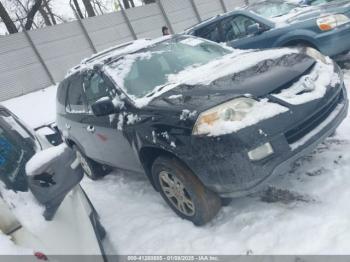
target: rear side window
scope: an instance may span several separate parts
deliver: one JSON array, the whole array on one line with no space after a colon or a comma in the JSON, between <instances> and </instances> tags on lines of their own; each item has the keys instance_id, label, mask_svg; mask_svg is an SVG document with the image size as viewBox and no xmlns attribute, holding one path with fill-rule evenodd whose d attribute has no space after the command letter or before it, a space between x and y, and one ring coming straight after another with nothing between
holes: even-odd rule
<instances>
[{"instance_id":1,"label":"rear side window","mask_svg":"<svg viewBox=\"0 0 350 262\"><path fill-rule=\"evenodd\" d=\"M83 91L83 84L82 77L79 75L75 75L70 78L68 88L68 92L66 104L66 111L70 113L86 113L87 111L86 102Z\"/></svg>"},{"instance_id":2,"label":"rear side window","mask_svg":"<svg viewBox=\"0 0 350 262\"><path fill-rule=\"evenodd\" d=\"M57 92L57 99L58 103L62 104L60 105L65 105L67 93L67 89L69 84L68 80L63 80L58 87Z\"/></svg>"},{"instance_id":3,"label":"rear side window","mask_svg":"<svg viewBox=\"0 0 350 262\"><path fill-rule=\"evenodd\" d=\"M220 32L219 27L219 23L214 23L197 30L195 34L200 37L216 42L221 42Z\"/></svg>"}]
</instances>

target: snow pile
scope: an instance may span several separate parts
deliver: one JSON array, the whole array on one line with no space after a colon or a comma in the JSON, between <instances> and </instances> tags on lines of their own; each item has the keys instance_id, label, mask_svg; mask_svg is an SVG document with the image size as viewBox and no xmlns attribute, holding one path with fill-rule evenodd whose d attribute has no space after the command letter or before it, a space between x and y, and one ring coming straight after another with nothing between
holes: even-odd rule
<instances>
[{"instance_id":1,"label":"snow pile","mask_svg":"<svg viewBox=\"0 0 350 262\"><path fill-rule=\"evenodd\" d=\"M9 236L3 234L0 229L0 255L32 255L34 254L33 250L32 250L25 248L19 246L14 243Z\"/></svg>"},{"instance_id":2,"label":"snow pile","mask_svg":"<svg viewBox=\"0 0 350 262\"><path fill-rule=\"evenodd\" d=\"M340 83L340 79L338 74L334 72L334 67L333 63L329 64L325 64L318 61L314 69L310 74L303 76L295 83L287 89L282 90L279 94L273 95L277 98L289 103L293 105L298 105L322 98L325 94L329 85L333 87Z\"/></svg>"},{"instance_id":3,"label":"snow pile","mask_svg":"<svg viewBox=\"0 0 350 262\"><path fill-rule=\"evenodd\" d=\"M8 205L15 216L22 225L26 228L33 233L38 233L43 232L48 224L42 215L44 211L44 207L40 205L30 191L28 192L15 192L11 190L7 190L2 182L0 182L0 191L2 196L4 200Z\"/></svg>"},{"instance_id":4,"label":"snow pile","mask_svg":"<svg viewBox=\"0 0 350 262\"><path fill-rule=\"evenodd\" d=\"M270 102L266 99L262 99L262 100L254 104L247 116L240 121L227 121L220 119L216 121L211 125L206 123L202 123L197 126L197 132L201 134L206 134L209 136L218 136L232 133L240 130L246 127L254 125L260 122L260 121L268 119L283 113L287 112L289 109L278 104Z\"/></svg>"},{"instance_id":5,"label":"snow pile","mask_svg":"<svg viewBox=\"0 0 350 262\"><path fill-rule=\"evenodd\" d=\"M56 98L57 86L52 86L45 89L36 92L30 93L24 96L18 97L0 103L8 108L13 112L31 128L35 128L45 124L49 124L55 121L56 117Z\"/></svg>"}]
</instances>

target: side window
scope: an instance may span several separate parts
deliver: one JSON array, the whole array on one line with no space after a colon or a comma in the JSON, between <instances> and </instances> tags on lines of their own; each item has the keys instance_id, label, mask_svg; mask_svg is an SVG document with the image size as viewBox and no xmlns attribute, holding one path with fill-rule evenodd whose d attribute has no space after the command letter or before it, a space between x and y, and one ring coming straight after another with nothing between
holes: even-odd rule
<instances>
[{"instance_id":1,"label":"side window","mask_svg":"<svg viewBox=\"0 0 350 262\"><path fill-rule=\"evenodd\" d=\"M69 80L68 93L66 105L66 111L72 113L86 113L87 111L83 89L82 79L80 75L75 75L77 76L74 76Z\"/></svg>"},{"instance_id":2,"label":"side window","mask_svg":"<svg viewBox=\"0 0 350 262\"><path fill-rule=\"evenodd\" d=\"M200 37L216 42L221 42L220 32L219 27L219 23L214 23L209 25L208 25L203 28L197 30L195 34Z\"/></svg>"},{"instance_id":3,"label":"side window","mask_svg":"<svg viewBox=\"0 0 350 262\"><path fill-rule=\"evenodd\" d=\"M84 78L84 87L87 100L89 106L90 106L100 99L104 97L110 97L111 99L116 96L116 92L111 83L106 80L100 73L92 72L87 74L86 74Z\"/></svg>"},{"instance_id":4,"label":"side window","mask_svg":"<svg viewBox=\"0 0 350 262\"><path fill-rule=\"evenodd\" d=\"M258 22L248 17L241 15L238 16L230 17L223 20L222 22L223 38L225 42L231 41L246 37L248 36L248 27Z\"/></svg>"},{"instance_id":5,"label":"side window","mask_svg":"<svg viewBox=\"0 0 350 262\"><path fill-rule=\"evenodd\" d=\"M57 100L61 105L65 105L66 102L67 90L69 84L68 80L63 80L59 85L57 91Z\"/></svg>"}]
</instances>

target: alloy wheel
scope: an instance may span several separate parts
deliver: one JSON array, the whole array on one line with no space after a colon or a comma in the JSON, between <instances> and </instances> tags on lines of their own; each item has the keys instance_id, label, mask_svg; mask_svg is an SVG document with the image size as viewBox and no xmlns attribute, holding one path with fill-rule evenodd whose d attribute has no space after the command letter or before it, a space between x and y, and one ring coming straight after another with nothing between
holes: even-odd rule
<instances>
[{"instance_id":1,"label":"alloy wheel","mask_svg":"<svg viewBox=\"0 0 350 262\"><path fill-rule=\"evenodd\" d=\"M159 175L159 179L161 188L165 195L174 207L183 214L187 216L193 216L195 213L195 206L183 183L175 176L165 171L161 171Z\"/></svg>"}]
</instances>

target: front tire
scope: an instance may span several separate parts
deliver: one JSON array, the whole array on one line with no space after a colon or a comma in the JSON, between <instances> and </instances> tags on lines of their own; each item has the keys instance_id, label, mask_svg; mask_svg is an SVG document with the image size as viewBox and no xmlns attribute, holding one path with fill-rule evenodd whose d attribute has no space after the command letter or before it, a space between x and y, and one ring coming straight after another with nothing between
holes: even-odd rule
<instances>
[{"instance_id":1,"label":"front tire","mask_svg":"<svg viewBox=\"0 0 350 262\"><path fill-rule=\"evenodd\" d=\"M178 160L174 158L160 156L154 162L152 168L152 175L157 188L158 188L162 197L175 213L182 218L192 221L195 225L200 226L205 224L213 219L217 214L221 207L221 199L216 194L205 187L201 182L193 173L193 172Z\"/></svg>"},{"instance_id":2,"label":"front tire","mask_svg":"<svg viewBox=\"0 0 350 262\"><path fill-rule=\"evenodd\" d=\"M109 167L102 165L91 159L90 159L84 154L75 146L74 148L76 152L76 156L81 164L82 167L86 176L92 180L98 180L100 179L109 173L110 173L111 169Z\"/></svg>"}]
</instances>

